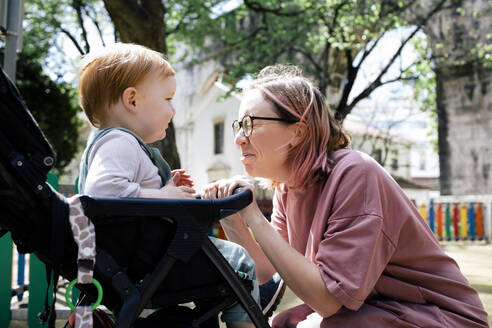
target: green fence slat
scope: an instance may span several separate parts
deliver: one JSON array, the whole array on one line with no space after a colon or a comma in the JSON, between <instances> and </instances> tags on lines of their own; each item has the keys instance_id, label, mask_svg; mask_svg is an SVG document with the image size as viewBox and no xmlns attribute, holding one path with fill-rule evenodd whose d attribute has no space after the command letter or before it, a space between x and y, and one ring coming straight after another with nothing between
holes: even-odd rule
<instances>
[{"instance_id":1,"label":"green fence slat","mask_svg":"<svg viewBox=\"0 0 492 328\"><path fill-rule=\"evenodd\" d=\"M57 192L59 189L59 185L58 178L54 173L50 172L47 173L47 178L46 182L49 183Z\"/></svg>"},{"instance_id":2,"label":"green fence slat","mask_svg":"<svg viewBox=\"0 0 492 328\"><path fill-rule=\"evenodd\" d=\"M42 312L44 309L45 298L47 286L45 263L38 259L36 255L32 254L30 255L29 274L30 279L29 282L29 290L28 313L28 324L29 328L44 327L42 326L38 317L38 313ZM49 304L50 306L53 298L53 288L51 283L48 294L49 296Z\"/></svg>"},{"instance_id":3,"label":"green fence slat","mask_svg":"<svg viewBox=\"0 0 492 328\"><path fill-rule=\"evenodd\" d=\"M0 272L0 327L8 327L10 321L11 313L10 306L11 302L12 266L12 254L13 246L10 234L9 232L0 239L0 261L5 264Z\"/></svg>"},{"instance_id":4,"label":"green fence slat","mask_svg":"<svg viewBox=\"0 0 492 328\"><path fill-rule=\"evenodd\" d=\"M30 255L29 276L29 290L28 313L28 325L30 328L39 327L43 327L39 321L38 314L44 310L46 291L48 284L46 278L46 268L44 263L38 259L36 255L32 254ZM46 181L56 190L60 189L57 176L53 172L48 172ZM51 283L48 293L49 297L49 303L50 307L53 297L53 287Z\"/></svg>"}]
</instances>

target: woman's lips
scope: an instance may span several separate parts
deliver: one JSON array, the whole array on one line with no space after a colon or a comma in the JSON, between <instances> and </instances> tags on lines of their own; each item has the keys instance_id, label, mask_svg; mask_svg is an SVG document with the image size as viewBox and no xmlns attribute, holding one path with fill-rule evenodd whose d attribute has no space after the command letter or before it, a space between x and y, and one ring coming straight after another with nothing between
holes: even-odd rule
<instances>
[{"instance_id":1,"label":"woman's lips","mask_svg":"<svg viewBox=\"0 0 492 328\"><path fill-rule=\"evenodd\" d=\"M242 153L241 156L241 161L246 161L254 157L255 156L251 153Z\"/></svg>"}]
</instances>

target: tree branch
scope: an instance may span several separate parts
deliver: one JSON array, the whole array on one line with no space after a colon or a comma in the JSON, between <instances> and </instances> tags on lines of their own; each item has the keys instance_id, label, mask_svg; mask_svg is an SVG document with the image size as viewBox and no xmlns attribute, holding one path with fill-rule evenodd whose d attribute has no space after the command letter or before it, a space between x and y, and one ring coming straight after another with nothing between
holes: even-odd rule
<instances>
[{"instance_id":1,"label":"tree branch","mask_svg":"<svg viewBox=\"0 0 492 328\"><path fill-rule=\"evenodd\" d=\"M346 60L347 70L347 75L346 82L343 88L342 96L337 107L335 115L336 119L342 121L346 115L343 110L346 108L346 104L348 100L348 97L353 87L355 80L357 76L358 68L353 66L353 61L352 54L349 48L344 51ZM342 41L345 42L345 38L342 33Z\"/></svg>"},{"instance_id":2,"label":"tree branch","mask_svg":"<svg viewBox=\"0 0 492 328\"><path fill-rule=\"evenodd\" d=\"M412 67L416 65L413 63L406 68L400 71L399 76L393 79L387 80L383 82L379 79L374 81L363 91L348 105L345 107L347 108L346 113L344 117L353 109L358 102L367 97L377 88L381 86L399 81L411 81L415 80L419 78L418 76L403 77L403 74L408 71Z\"/></svg>"},{"instance_id":3,"label":"tree branch","mask_svg":"<svg viewBox=\"0 0 492 328\"><path fill-rule=\"evenodd\" d=\"M73 42L74 46L76 47L80 54L80 55L84 55L86 54L82 48L79 44L75 37L67 30L61 27L60 26L60 31L66 35L67 35L69 39Z\"/></svg>"},{"instance_id":4,"label":"tree branch","mask_svg":"<svg viewBox=\"0 0 492 328\"><path fill-rule=\"evenodd\" d=\"M441 10L446 0L442 0L430 11L428 13L426 17L420 19L417 23L417 27L402 43L397 51L392 57L391 59L376 78L349 104L341 101L337 109L337 116L341 119L345 118L355 105L361 100L369 96L374 90L382 85L394 82L400 80L405 80L401 75L413 65L410 66L405 70L401 72L400 77L393 80L389 80L384 82L381 81L382 78L396 59L401 54L402 50L409 40L413 38L417 32L421 29L420 26L424 25L434 14ZM344 96L345 94L345 88L344 90Z\"/></svg>"},{"instance_id":5,"label":"tree branch","mask_svg":"<svg viewBox=\"0 0 492 328\"><path fill-rule=\"evenodd\" d=\"M317 70L321 71L322 69L312 56L312 55L303 49L295 47L290 47L290 49L303 55L315 68Z\"/></svg>"},{"instance_id":6,"label":"tree branch","mask_svg":"<svg viewBox=\"0 0 492 328\"><path fill-rule=\"evenodd\" d=\"M259 3L255 1L248 0L244 0L244 4L250 9L256 12L272 13L273 14L278 16L291 17L298 16L304 14L307 10L303 10L291 12L285 12L280 8L275 9L267 8L263 6Z\"/></svg>"},{"instance_id":7,"label":"tree branch","mask_svg":"<svg viewBox=\"0 0 492 328\"><path fill-rule=\"evenodd\" d=\"M84 9L86 15L92 22L96 28L97 31L100 38L101 42L103 46L106 46L103 36L103 34L99 24L99 22L96 17L97 17L97 15L93 7L89 7L91 11L94 16L93 17L86 6Z\"/></svg>"},{"instance_id":8,"label":"tree branch","mask_svg":"<svg viewBox=\"0 0 492 328\"><path fill-rule=\"evenodd\" d=\"M367 46L369 42L366 43L364 47L364 52L359 62L355 67L357 69L359 69L366 58L369 56L386 33L387 32L383 32L374 42L367 51Z\"/></svg>"},{"instance_id":9,"label":"tree branch","mask_svg":"<svg viewBox=\"0 0 492 328\"><path fill-rule=\"evenodd\" d=\"M167 31L167 34L170 35L177 32L181 27L183 24L185 19L192 11L192 10L191 6L189 6L184 14L182 18L175 27L171 30Z\"/></svg>"},{"instance_id":10,"label":"tree branch","mask_svg":"<svg viewBox=\"0 0 492 328\"><path fill-rule=\"evenodd\" d=\"M416 3L417 3L417 0L414 0L410 1L406 1L403 6L399 7L400 6L395 6L396 2L383 2L383 5L387 5L385 6L391 9L385 11L383 6L383 10L380 11L379 18L381 19L391 14L391 15L405 12L407 10Z\"/></svg>"},{"instance_id":11,"label":"tree branch","mask_svg":"<svg viewBox=\"0 0 492 328\"><path fill-rule=\"evenodd\" d=\"M331 20L331 26L330 23L328 20L329 17L326 17L325 22L325 26L329 27L328 28L328 33L330 36L333 32L336 25L337 27L337 20L339 13L339 11L346 5L350 3L348 1L344 1L337 5L335 8L333 16Z\"/></svg>"},{"instance_id":12,"label":"tree branch","mask_svg":"<svg viewBox=\"0 0 492 328\"><path fill-rule=\"evenodd\" d=\"M72 6L76 12L77 17L77 21L81 29L82 35L85 45L85 53L89 53L90 51L90 45L88 41L87 34L87 32L84 25L83 19L82 8L84 5L82 1L83 0L73 0L72 2Z\"/></svg>"}]
</instances>

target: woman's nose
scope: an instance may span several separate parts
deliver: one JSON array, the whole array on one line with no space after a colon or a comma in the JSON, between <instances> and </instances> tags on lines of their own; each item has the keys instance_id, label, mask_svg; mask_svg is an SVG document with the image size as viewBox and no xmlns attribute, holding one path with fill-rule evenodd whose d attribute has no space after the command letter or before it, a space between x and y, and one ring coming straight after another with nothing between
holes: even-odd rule
<instances>
[{"instance_id":1,"label":"woman's nose","mask_svg":"<svg viewBox=\"0 0 492 328\"><path fill-rule=\"evenodd\" d=\"M249 137L246 137L242 128L239 130L235 136L235 142L238 146L243 144L249 141L248 138Z\"/></svg>"}]
</instances>

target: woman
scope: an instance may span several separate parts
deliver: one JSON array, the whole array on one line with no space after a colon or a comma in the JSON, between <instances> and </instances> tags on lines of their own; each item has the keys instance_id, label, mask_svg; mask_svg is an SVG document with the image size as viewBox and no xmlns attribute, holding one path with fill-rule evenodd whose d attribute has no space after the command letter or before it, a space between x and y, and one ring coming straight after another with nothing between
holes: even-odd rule
<instances>
[{"instance_id":1,"label":"woman","mask_svg":"<svg viewBox=\"0 0 492 328\"><path fill-rule=\"evenodd\" d=\"M274 318L273 327L488 327L486 314L477 293L464 278L455 262L444 253L416 209L396 183L381 166L368 156L348 148L350 139L331 115L324 98L308 79L301 77L293 67L275 66L264 69L244 93L239 112L239 121L234 122L235 143L241 148L241 160L249 176L266 178L275 189L271 222L264 217L255 201L237 214L222 221L227 237L245 247L256 262L257 273L260 283L268 280L277 271L289 287L304 303L283 312ZM229 196L238 185L254 190L250 182L244 178L234 178L213 183L206 188L203 197L211 199ZM256 240L252 238L246 226L252 230Z\"/></svg>"}]
</instances>

